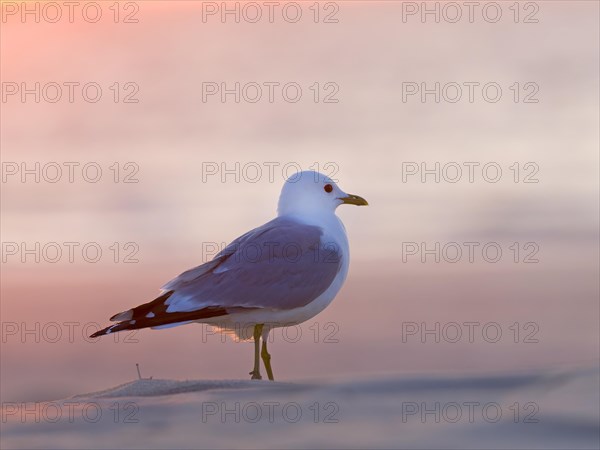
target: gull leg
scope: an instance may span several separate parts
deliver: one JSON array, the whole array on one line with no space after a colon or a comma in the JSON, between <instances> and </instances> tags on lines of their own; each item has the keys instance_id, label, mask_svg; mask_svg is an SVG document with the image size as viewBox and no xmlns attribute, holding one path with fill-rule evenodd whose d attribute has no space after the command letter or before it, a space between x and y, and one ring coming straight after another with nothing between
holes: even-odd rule
<instances>
[{"instance_id":1,"label":"gull leg","mask_svg":"<svg viewBox=\"0 0 600 450\"><path fill-rule=\"evenodd\" d=\"M270 359L271 361L271 355L268 353L267 348L267 343L265 339L263 339L262 345L261 356L270 381L274 381L273 372L271 366Z\"/></svg>"},{"instance_id":2,"label":"gull leg","mask_svg":"<svg viewBox=\"0 0 600 450\"><path fill-rule=\"evenodd\" d=\"M252 375L251 379L258 379L258 380L262 379L260 372L260 360L259 356L260 352L260 339L262 332L263 324L256 324L254 327L254 331L253 335L254 339L254 366L253 370L248 374Z\"/></svg>"}]
</instances>

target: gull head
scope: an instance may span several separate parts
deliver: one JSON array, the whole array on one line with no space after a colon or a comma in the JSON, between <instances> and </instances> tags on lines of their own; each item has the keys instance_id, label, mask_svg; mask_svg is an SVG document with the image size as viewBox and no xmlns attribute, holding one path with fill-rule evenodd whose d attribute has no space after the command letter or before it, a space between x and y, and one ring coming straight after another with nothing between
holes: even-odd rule
<instances>
[{"instance_id":1,"label":"gull head","mask_svg":"<svg viewBox=\"0 0 600 450\"><path fill-rule=\"evenodd\" d=\"M302 171L293 175L285 182L280 195L278 206L278 215L299 214L317 214L334 213L335 209L342 204L361 205L368 205L367 201L361 197L344 192L339 187L332 179L325 175L314 171Z\"/></svg>"}]
</instances>

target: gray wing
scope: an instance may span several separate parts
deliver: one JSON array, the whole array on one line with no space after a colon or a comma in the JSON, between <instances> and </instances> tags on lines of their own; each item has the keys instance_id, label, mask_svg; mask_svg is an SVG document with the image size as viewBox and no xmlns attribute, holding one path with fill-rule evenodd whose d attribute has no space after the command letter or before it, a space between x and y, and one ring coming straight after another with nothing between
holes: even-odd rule
<instances>
[{"instance_id":1,"label":"gray wing","mask_svg":"<svg viewBox=\"0 0 600 450\"><path fill-rule=\"evenodd\" d=\"M229 308L248 308L293 309L309 304L329 287L341 268L342 258L341 249L332 243L322 242L322 230L318 227L298 223L289 219L278 218L245 234L230 244L211 261L183 273L163 286L163 290L173 292L163 304L167 305L167 312L188 312L210 307Z\"/></svg>"},{"instance_id":2,"label":"gray wing","mask_svg":"<svg viewBox=\"0 0 600 450\"><path fill-rule=\"evenodd\" d=\"M343 256L340 248L332 242L322 242L322 231L319 227L300 224L289 219L277 218L235 240L211 261L183 273L163 286L163 294L152 301L114 315L111 320L119 323L98 331L91 336L95 337L119 331L151 327L158 328L208 319L247 309L265 308L276 310L286 310L305 306L314 300L329 287L340 270Z\"/></svg>"}]
</instances>

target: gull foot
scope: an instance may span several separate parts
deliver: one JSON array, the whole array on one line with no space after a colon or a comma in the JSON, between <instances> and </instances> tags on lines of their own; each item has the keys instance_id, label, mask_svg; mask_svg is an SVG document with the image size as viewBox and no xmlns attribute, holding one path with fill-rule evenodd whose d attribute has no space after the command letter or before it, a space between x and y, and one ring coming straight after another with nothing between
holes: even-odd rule
<instances>
[{"instance_id":1,"label":"gull foot","mask_svg":"<svg viewBox=\"0 0 600 450\"><path fill-rule=\"evenodd\" d=\"M251 375L252 375L251 380L262 380L262 378L259 371L254 371L254 370L248 373Z\"/></svg>"}]
</instances>

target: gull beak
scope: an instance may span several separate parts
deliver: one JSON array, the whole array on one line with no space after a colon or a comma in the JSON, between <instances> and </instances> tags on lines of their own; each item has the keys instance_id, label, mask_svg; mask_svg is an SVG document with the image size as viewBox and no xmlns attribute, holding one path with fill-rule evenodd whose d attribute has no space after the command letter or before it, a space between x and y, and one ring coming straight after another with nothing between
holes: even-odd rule
<instances>
[{"instance_id":1,"label":"gull beak","mask_svg":"<svg viewBox=\"0 0 600 450\"><path fill-rule=\"evenodd\" d=\"M365 199L361 197L356 195L349 194L345 197L341 197L338 199L342 200L343 204L348 204L360 206L364 206L368 205L368 203Z\"/></svg>"}]
</instances>

